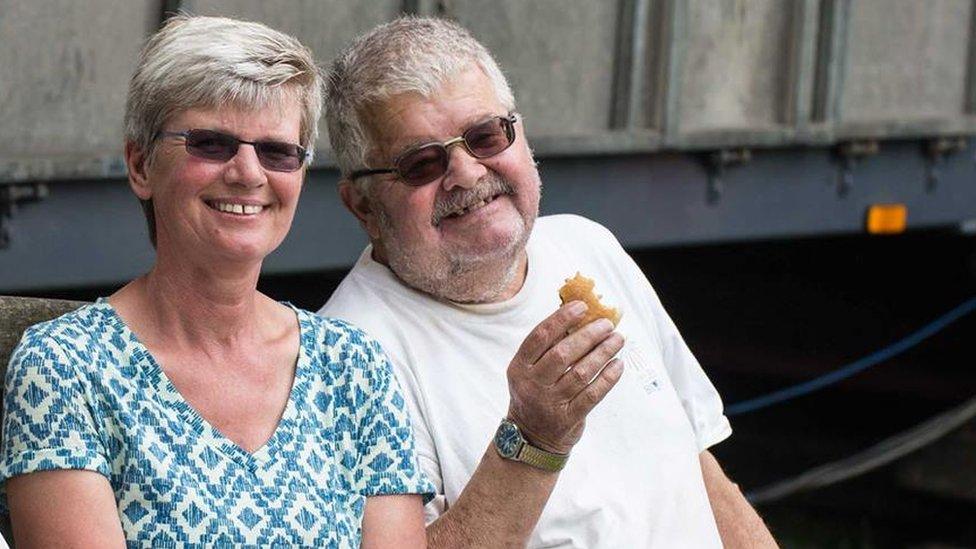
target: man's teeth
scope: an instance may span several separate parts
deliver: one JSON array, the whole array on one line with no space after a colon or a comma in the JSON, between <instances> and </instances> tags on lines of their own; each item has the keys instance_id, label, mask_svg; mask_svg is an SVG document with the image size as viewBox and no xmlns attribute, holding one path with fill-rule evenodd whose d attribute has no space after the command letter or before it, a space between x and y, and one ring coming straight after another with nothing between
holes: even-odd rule
<instances>
[{"instance_id":1,"label":"man's teeth","mask_svg":"<svg viewBox=\"0 0 976 549\"><path fill-rule=\"evenodd\" d=\"M450 217L458 217L479 209L484 206L493 201L494 197L489 197L482 200L465 208L460 209L455 211L450 214Z\"/></svg>"},{"instance_id":2,"label":"man's teeth","mask_svg":"<svg viewBox=\"0 0 976 549\"><path fill-rule=\"evenodd\" d=\"M243 215L251 215L259 213L263 210L263 206L259 205L239 204L218 202L214 202L210 205L215 209L221 212Z\"/></svg>"}]
</instances>

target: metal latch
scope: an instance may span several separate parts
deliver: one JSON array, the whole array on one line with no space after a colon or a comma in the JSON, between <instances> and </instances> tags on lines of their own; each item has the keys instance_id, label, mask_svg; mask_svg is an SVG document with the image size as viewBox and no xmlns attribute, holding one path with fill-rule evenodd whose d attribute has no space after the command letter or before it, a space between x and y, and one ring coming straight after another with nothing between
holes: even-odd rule
<instances>
[{"instance_id":1,"label":"metal latch","mask_svg":"<svg viewBox=\"0 0 976 549\"><path fill-rule=\"evenodd\" d=\"M19 204L38 201L46 198L49 194L48 186L43 183L32 183L30 184L6 184L0 185L0 249L7 248L10 243L10 232L8 221L16 212Z\"/></svg>"},{"instance_id":2,"label":"metal latch","mask_svg":"<svg viewBox=\"0 0 976 549\"><path fill-rule=\"evenodd\" d=\"M928 140L923 143L923 151L926 161L926 191L930 193L934 192L941 176L940 168L945 165L947 157L953 154L964 151L969 145L965 137L941 137Z\"/></svg>"},{"instance_id":3,"label":"metal latch","mask_svg":"<svg viewBox=\"0 0 976 549\"><path fill-rule=\"evenodd\" d=\"M751 150L744 148L738 148L736 149L722 149L708 153L705 158L706 169L708 174L707 199L707 204L714 204L719 201L724 190L724 185L723 181L726 168L730 166L742 164L751 160Z\"/></svg>"},{"instance_id":4,"label":"metal latch","mask_svg":"<svg viewBox=\"0 0 976 549\"><path fill-rule=\"evenodd\" d=\"M871 139L872 140L863 140L851 141L840 144L837 148L837 154L840 159L841 169L838 176L837 187L838 196L846 196L854 186L854 175L853 170L857 162L866 157L877 155L880 149L879 141Z\"/></svg>"}]
</instances>

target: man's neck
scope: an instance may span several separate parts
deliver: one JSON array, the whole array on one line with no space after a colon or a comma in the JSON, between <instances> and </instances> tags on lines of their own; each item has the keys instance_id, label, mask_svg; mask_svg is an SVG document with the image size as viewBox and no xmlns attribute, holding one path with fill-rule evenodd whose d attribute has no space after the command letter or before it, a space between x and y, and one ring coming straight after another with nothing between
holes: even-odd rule
<instances>
[{"instance_id":1,"label":"man's neck","mask_svg":"<svg viewBox=\"0 0 976 549\"><path fill-rule=\"evenodd\" d=\"M508 258L503 261L495 261L467 268L460 272L453 272L446 275L445 280L436 280L419 282L404 279L389 263L374 244L371 256L373 260L387 267L404 285L428 294L436 298L458 303L495 303L505 301L515 296L521 289L527 277L527 254L523 246L514 259Z\"/></svg>"}]
</instances>

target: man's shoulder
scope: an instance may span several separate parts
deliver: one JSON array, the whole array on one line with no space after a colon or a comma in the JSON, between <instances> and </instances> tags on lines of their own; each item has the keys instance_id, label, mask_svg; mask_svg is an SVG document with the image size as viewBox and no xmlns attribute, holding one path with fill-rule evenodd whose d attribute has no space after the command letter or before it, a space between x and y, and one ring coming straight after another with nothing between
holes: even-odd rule
<instances>
[{"instance_id":1,"label":"man's shoulder","mask_svg":"<svg viewBox=\"0 0 976 549\"><path fill-rule=\"evenodd\" d=\"M357 263L343 279L328 299L318 311L319 315L330 317L337 317L359 322L361 317L371 317L385 309L385 303L392 299L396 299L401 292L398 284L394 284L382 277L377 276L376 270L364 268L361 263Z\"/></svg>"},{"instance_id":2,"label":"man's shoulder","mask_svg":"<svg viewBox=\"0 0 976 549\"><path fill-rule=\"evenodd\" d=\"M396 348L395 342L402 327L404 315L421 314L424 306L421 300L412 295L412 291L398 282L395 284L388 280L379 279L367 270L360 269L358 264L343 280L326 302L318 311L318 315L329 318L332 322L347 322L363 330L378 340L388 350Z\"/></svg>"},{"instance_id":3,"label":"man's shoulder","mask_svg":"<svg viewBox=\"0 0 976 549\"><path fill-rule=\"evenodd\" d=\"M610 234L609 230L598 222L577 214L553 214L539 217L536 223L535 231L540 231L556 233L563 231L570 231L588 233L603 235Z\"/></svg>"},{"instance_id":4,"label":"man's shoulder","mask_svg":"<svg viewBox=\"0 0 976 549\"><path fill-rule=\"evenodd\" d=\"M579 255L587 256L595 254L600 255L616 252L620 248L620 244L611 231L599 223L579 215L571 214L557 214L539 218L533 231L533 246L548 250L562 249L574 256Z\"/></svg>"}]
</instances>

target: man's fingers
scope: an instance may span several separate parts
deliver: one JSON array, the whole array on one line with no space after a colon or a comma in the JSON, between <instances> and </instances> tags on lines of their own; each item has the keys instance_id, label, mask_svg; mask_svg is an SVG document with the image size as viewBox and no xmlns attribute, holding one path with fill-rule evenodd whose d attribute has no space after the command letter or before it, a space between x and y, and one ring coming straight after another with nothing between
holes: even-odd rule
<instances>
[{"instance_id":1,"label":"man's fingers","mask_svg":"<svg viewBox=\"0 0 976 549\"><path fill-rule=\"evenodd\" d=\"M624 344L624 337L618 333L613 332L596 347L578 361L570 368L563 373L556 383L556 390L561 394L565 395L567 399L572 399L580 392L586 388L611 358L621 350Z\"/></svg>"},{"instance_id":2,"label":"man's fingers","mask_svg":"<svg viewBox=\"0 0 976 549\"><path fill-rule=\"evenodd\" d=\"M570 403L570 413L577 417L584 417L604 398L620 379L623 371L623 362L619 359L612 359L607 365L586 388L576 395Z\"/></svg>"},{"instance_id":3,"label":"man's fingers","mask_svg":"<svg viewBox=\"0 0 976 549\"><path fill-rule=\"evenodd\" d=\"M568 335L549 349L535 364L533 375L536 379L545 384L555 384L560 378L571 366L596 349L613 332L613 323L606 319L598 319ZM606 356L607 360L613 355Z\"/></svg>"},{"instance_id":4,"label":"man's fingers","mask_svg":"<svg viewBox=\"0 0 976 549\"><path fill-rule=\"evenodd\" d=\"M564 305L534 328L520 346L513 360L514 364L530 365L536 362L554 345L564 338L571 327L585 314L587 307L583 301L573 301Z\"/></svg>"}]
</instances>

